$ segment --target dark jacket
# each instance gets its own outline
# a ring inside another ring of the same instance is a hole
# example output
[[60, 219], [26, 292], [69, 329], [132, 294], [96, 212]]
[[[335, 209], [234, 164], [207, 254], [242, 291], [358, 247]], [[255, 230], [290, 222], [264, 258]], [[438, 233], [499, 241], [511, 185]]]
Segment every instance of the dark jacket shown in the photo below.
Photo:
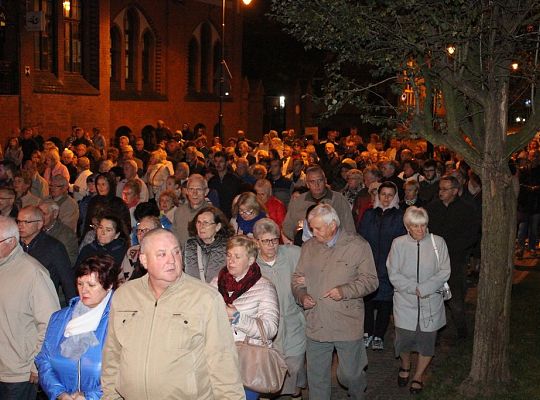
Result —
[[[77, 391], [78, 371], [78, 362], [64, 357], [60, 354], [60, 345], [65, 339], [63, 335], [66, 326], [71, 319], [75, 305], [80, 301], [77, 296], [70, 301], [69, 306], [53, 314], [49, 322], [42, 348], [35, 360], [39, 372], [40, 384], [49, 399], [55, 399], [62, 393], [73, 393]], [[80, 388], [87, 400], [97, 400], [101, 398], [102, 394], [100, 379], [101, 375], [101, 355], [107, 332], [110, 304], [110, 299], [95, 332], [99, 344], [88, 348], [81, 358]]]
[[118, 265], [122, 265], [121, 264], [127, 251], [126, 243], [124, 239], [120, 237], [116, 239], [105, 245], [101, 245], [96, 239], [92, 242], [82, 248], [80, 252], [75, 265], [76, 270], [82, 262], [86, 259], [91, 256], [100, 255], [108, 255], [112, 256]]
[[448, 248], [452, 270], [451, 280], [453, 280], [465, 277], [465, 265], [467, 257], [470, 253], [472, 248], [479, 239], [480, 226], [480, 216], [475, 210], [473, 206], [458, 197], [446, 207], [441, 200], [436, 200], [427, 205], [426, 209], [429, 216], [429, 231], [444, 238]]
[[77, 294], [75, 283], [75, 279], [68, 254], [63, 243], [44, 232], [40, 232], [28, 245], [24, 244], [21, 240], [21, 246], [23, 250], [37, 260], [49, 271], [50, 277], [56, 289], [61, 285], [67, 302]]
[[231, 215], [232, 202], [235, 196], [241, 193], [243, 183], [241, 179], [234, 174], [227, 172], [222, 179], [217, 174], [208, 181], [208, 187], [217, 191], [219, 197], [219, 201], [221, 209], [229, 219]]
[[368, 300], [388, 301], [392, 301], [394, 289], [389, 279], [386, 264], [387, 259], [393, 240], [398, 237], [407, 233], [403, 223], [403, 210], [396, 208], [390, 208], [383, 211], [380, 207], [366, 211], [359, 227], [359, 234], [366, 239], [370, 245], [373, 255], [379, 281], [379, 285], [378, 290], [372, 294]]

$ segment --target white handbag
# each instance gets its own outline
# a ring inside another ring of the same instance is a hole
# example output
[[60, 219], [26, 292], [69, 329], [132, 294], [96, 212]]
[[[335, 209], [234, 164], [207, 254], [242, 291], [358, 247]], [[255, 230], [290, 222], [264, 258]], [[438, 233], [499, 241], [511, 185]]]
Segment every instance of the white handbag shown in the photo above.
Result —
[[[452, 295], [450, 287], [448, 284], [448, 282], [444, 282], [443, 286], [436, 292], [440, 294], [443, 296], [443, 300], [446, 301], [451, 299]], [[437, 260], [438, 265], [438, 267], [440, 262], [438, 249], [435, 243], [435, 242], [433, 234], [430, 234], [431, 240]]]

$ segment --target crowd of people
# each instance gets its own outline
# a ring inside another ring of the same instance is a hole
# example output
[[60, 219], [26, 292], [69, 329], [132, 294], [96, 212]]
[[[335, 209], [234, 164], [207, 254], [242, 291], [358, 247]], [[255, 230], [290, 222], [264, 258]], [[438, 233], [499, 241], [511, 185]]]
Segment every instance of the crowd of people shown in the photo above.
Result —
[[[311, 399], [330, 399], [332, 354], [337, 351], [339, 362], [337, 376], [353, 400], [365, 398], [368, 350], [384, 351], [388, 328], [393, 314], [395, 356], [401, 360], [396, 383], [414, 394], [422, 392], [425, 372], [435, 352], [437, 332], [446, 325], [446, 308], [453, 319], [458, 341], [468, 336], [465, 307], [468, 280], [479, 273], [482, 197], [482, 181], [459, 156], [440, 146], [427, 148], [426, 142], [392, 138], [385, 142], [375, 133], [364, 139], [354, 127], [346, 135], [331, 129], [321, 142], [314, 136], [298, 135], [292, 130], [266, 133], [259, 143], [248, 139], [242, 130], [224, 143], [217, 137], [209, 140], [202, 125], [193, 133], [187, 124], [175, 133], [160, 120], [156, 128], [146, 129], [138, 136], [127, 130], [107, 141], [97, 128], [90, 133], [77, 126], [65, 141], [53, 136], [46, 140], [30, 128], [9, 139], [0, 162], [0, 399], [36, 399], [38, 387], [47, 398], [65, 400], [98, 399], [257, 399], [261, 394], [243, 386], [234, 343], [247, 339], [262, 344], [263, 333], [283, 355], [288, 369], [281, 391], [272, 395], [299, 398], [308, 386]], [[540, 153], [538, 137], [512, 159], [518, 205], [517, 257], [536, 256], [540, 215]], [[453, 297], [445, 303], [441, 289], [447, 281]], [[411, 352], [419, 353], [413, 370]]]

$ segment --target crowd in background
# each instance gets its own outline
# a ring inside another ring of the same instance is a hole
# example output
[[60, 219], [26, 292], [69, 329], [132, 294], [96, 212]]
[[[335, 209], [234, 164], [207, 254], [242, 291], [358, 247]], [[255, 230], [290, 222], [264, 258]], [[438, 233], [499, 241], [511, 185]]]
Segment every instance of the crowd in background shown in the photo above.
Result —
[[[464, 317], [467, 286], [479, 276], [482, 205], [482, 181], [460, 156], [441, 146], [431, 146], [424, 141], [393, 137], [385, 139], [376, 134], [361, 135], [355, 127], [344, 133], [330, 129], [322, 140], [312, 135], [298, 135], [292, 130], [266, 133], [260, 142], [248, 138], [243, 131], [225, 141], [207, 136], [203, 125], [192, 131], [187, 123], [176, 132], [160, 120], [155, 127], [146, 127], [139, 135], [125, 129], [109, 140], [95, 127], [91, 133], [75, 126], [67, 139], [45, 138], [29, 127], [9, 139], [0, 160], [0, 215], [12, 218], [17, 226], [21, 249], [45, 267], [64, 307], [82, 291], [82, 280], [102, 269], [103, 301], [109, 301], [109, 290], [145, 275], [147, 271], [141, 260], [141, 243], [148, 232], [160, 227], [172, 231], [181, 247], [184, 272], [219, 289], [225, 301], [235, 340], [242, 340], [246, 335], [259, 338], [256, 324], [248, 318], [263, 315], [263, 324], [287, 358], [290, 374], [283, 393], [298, 396], [306, 384], [304, 365], [305, 340], [303, 311], [312, 307], [302, 291], [292, 292], [290, 286], [305, 243], [324, 234], [312, 226], [313, 218], [335, 214], [336, 231], [359, 235], [368, 242], [379, 287], [361, 296], [365, 305], [362, 339], [363, 347], [382, 352], [391, 315], [396, 313], [395, 292], [404, 279], [390, 265], [400, 265], [396, 240], [409, 234], [419, 243], [433, 233], [451, 263], [451, 276], [440, 274], [439, 279], [448, 280], [454, 295], [448, 306], [460, 339], [470, 332]], [[518, 198], [517, 257], [536, 256], [538, 249], [538, 226], [540, 222], [540, 140], [535, 137], [524, 150], [515, 154], [510, 165]], [[402, 365], [398, 377], [399, 386], [408, 382], [407, 353], [411, 335], [398, 332]], [[42, 353], [37, 360], [49, 370], [39, 375], [45, 392], [77, 400], [76, 395], [56, 391], [50, 381], [52, 373]], [[421, 391], [425, 364], [414, 377], [410, 392]], [[99, 371], [93, 370], [88, 383], [99, 395]], [[252, 283], [242, 288], [235, 279], [248, 274]], [[99, 343], [104, 341], [106, 327], [95, 325]], [[332, 211], [318, 210], [309, 216], [321, 204], [330, 204]], [[62, 314], [51, 321], [52, 326], [62, 326]], [[427, 363], [434, 352], [426, 349]], [[257, 394], [246, 391], [248, 398], [257, 398]], [[298, 288], [306, 283], [301, 280], [293, 284]], [[410, 233], [421, 225], [425, 231]], [[444, 322], [434, 324], [437, 330]]]

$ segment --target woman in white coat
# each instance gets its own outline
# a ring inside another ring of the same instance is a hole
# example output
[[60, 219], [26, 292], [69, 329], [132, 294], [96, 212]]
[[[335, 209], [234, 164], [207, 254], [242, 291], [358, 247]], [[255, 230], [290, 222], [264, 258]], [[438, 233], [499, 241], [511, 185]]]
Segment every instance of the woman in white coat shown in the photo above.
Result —
[[424, 209], [412, 206], [407, 209], [403, 218], [408, 234], [394, 239], [387, 261], [387, 267], [390, 280], [395, 289], [393, 310], [396, 334], [395, 343], [395, 353], [402, 359], [398, 375], [398, 385], [404, 387], [409, 382], [411, 352], [418, 352], [418, 357], [410, 390], [414, 395], [423, 389], [423, 375], [434, 354], [437, 331], [446, 324], [444, 304], [441, 288], [450, 276], [450, 261], [446, 244], [442, 237], [427, 233], [428, 215]]
[[[256, 241], [243, 235], [238, 235], [229, 239], [227, 246], [227, 253], [226, 258], [227, 264], [211, 282], [213, 286], [217, 287], [224, 299], [231, 326], [232, 333], [235, 341], [243, 341], [247, 335], [253, 343], [261, 343], [261, 337], [256, 320], [260, 318], [268, 340], [273, 338], [277, 335], [279, 319], [279, 310], [277, 294], [274, 285], [267, 279], [262, 276], [260, 268], [256, 261], [258, 252]], [[245, 388], [246, 400], [254, 400], [259, 398], [259, 394]]]

